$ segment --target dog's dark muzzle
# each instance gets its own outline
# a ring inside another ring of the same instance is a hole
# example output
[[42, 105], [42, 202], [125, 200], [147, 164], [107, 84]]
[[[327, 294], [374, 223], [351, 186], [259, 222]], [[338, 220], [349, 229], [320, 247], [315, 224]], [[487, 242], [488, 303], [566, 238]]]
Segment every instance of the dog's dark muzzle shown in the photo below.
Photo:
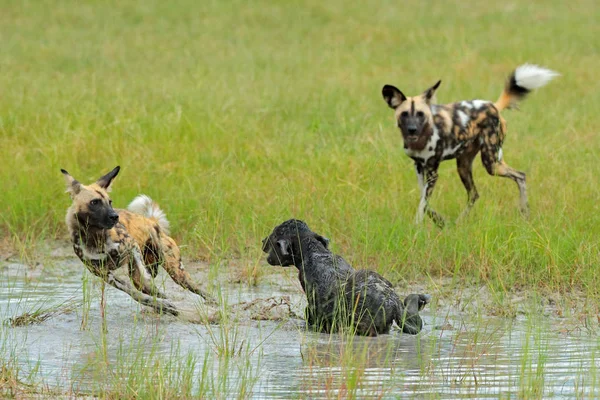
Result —
[[114, 211], [110, 213], [107, 218], [108, 220], [108, 226], [107, 228], [109, 229], [113, 227], [118, 223], [119, 219], [119, 215], [115, 212]]

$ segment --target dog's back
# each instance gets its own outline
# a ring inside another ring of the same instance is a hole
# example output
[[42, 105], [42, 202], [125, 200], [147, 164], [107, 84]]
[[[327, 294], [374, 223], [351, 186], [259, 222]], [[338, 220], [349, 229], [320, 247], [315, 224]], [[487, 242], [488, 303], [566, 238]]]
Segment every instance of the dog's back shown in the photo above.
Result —
[[169, 235], [169, 229], [170, 225], [166, 215], [150, 197], [142, 194], [137, 196], [128, 206], [126, 210], [118, 209], [119, 219], [126, 228], [130, 235], [134, 238], [141, 248], [145, 245], [153, 244], [157, 247], [160, 247], [161, 237]]
[[439, 139], [439, 145], [433, 146], [431, 153], [435, 152], [436, 157], [441, 161], [458, 157], [474, 142], [477, 141], [477, 146], [488, 143], [499, 146], [503, 143], [505, 134], [505, 122], [492, 101], [472, 100], [470, 101], [462, 101], [441, 105], [431, 105], [431, 110], [435, 127], [435, 134]]
[[136, 197], [128, 206], [127, 209], [132, 212], [143, 216], [149, 219], [156, 221], [162, 230], [169, 236], [170, 230], [170, 224], [165, 214], [155, 202], [149, 197], [145, 195], [141, 194]]
[[375, 271], [367, 270], [356, 270], [348, 279], [345, 285], [345, 290], [346, 304], [352, 312], [351, 318], [356, 330], [356, 333], [360, 335], [375, 336], [389, 333], [394, 320], [398, 320], [398, 316], [402, 314], [403, 308], [400, 298], [393, 289], [393, 285], [386, 279]]
[[141, 246], [142, 246], [149, 240], [157, 241], [162, 232], [160, 225], [156, 221], [143, 216], [124, 209], [114, 209], [119, 215], [119, 223], [123, 225], [130, 236]]

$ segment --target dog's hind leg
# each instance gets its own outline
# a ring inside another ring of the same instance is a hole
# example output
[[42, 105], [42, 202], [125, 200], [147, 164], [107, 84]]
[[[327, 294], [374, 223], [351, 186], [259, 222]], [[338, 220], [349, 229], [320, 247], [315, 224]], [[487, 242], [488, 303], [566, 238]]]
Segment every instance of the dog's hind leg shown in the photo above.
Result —
[[467, 206], [460, 215], [457, 220], [459, 221], [468, 215], [475, 202], [479, 197], [472, 175], [472, 164], [475, 157], [479, 150], [479, 148], [472, 145], [466, 149], [466, 151], [457, 158], [457, 167], [458, 173], [468, 195], [468, 199]]
[[207, 302], [213, 304], [217, 304], [217, 301], [207, 292], [201, 289], [199, 285], [194, 282], [189, 274], [185, 269], [182, 263], [178, 248], [174, 241], [170, 237], [163, 235], [161, 239], [163, 259], [162, 262], [163, 267], [175, 282], [182, 287], [202, 297]]
[[120, 279], [111, 272], [105, 278], [107, 283], [120, 290], [126, 293], [136, 301], [141, 304], [152, 308], [160, 313], [167, 313], [176, 316], [180, 314], [176, 307], [167, 301], [156, 298], [141, 292], [131, 285], [128, 281]]
[[526, 185], [526, 176], [523, 172], [513, 169], [504, 162], [503, 157], [502, 146], [506, 133], [506, 121], [500, 117], [498, 121], [494, 121], [485, 127], [481, 149], [481, 159], [487, 171], [490, 175], [509, 178], [516, 182], [519, 188], [520, 194], [520, 210], [524, 217], [529, 217], [529, 212]]
[[129, 261], [129, 274], [136, 288], [147, 295], [154, 296], [161, 298], [166, 298], [166, 295], [161, 292], [155, 285], [151, 275], [147, 269], [139, 249], [136, 244], [131, 250]]
[[482, 160], [487, 172], [491, 175], [509, 178], [516, 182], [519, 188], [520, 194], [520, 208], [521, 212], [525, 217], [529, 217], [529, 210], [526, 186], [526, 177], [525, 173], [514, 169], [507, 165], [502, 159], [502, 151], [500, 148], [497, 154], [490, 154], [482, 148]]

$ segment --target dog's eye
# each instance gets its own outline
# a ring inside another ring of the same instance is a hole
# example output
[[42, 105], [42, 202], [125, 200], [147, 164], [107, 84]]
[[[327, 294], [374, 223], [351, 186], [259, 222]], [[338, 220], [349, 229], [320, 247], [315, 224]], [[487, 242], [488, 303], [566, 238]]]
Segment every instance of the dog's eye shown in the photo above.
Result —
[[111, 199], [109, 199], [109, 204], [112, 206], [113, 203]]
[[420, 111], [419, 110], [416, 114], [418, 118], [423, 118], [424, 116], [424, 112]]
[[407, 111], [403, 111], [400, 115], [401, 118], [405, 118], [408, 117], [408, 113]]
[[100, 202], [100, 200], [98, 199], [93, 199], [90, 203], [91, 206], [97, 206]]

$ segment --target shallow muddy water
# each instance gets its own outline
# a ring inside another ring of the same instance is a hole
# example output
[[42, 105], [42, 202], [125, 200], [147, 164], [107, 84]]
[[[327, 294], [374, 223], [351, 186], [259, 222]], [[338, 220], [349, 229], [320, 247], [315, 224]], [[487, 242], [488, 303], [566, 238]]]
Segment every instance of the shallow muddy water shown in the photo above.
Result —
[[[97, 278], [88, 277], [95, 285], [89, 307], [89, 319], [85, 329], [81, 329], [84, 306], [81, 302], [83, 268], [74, 260], [67, 260], [60, 276], [36, 272], [25, 266], [14, 263], [0, 263], [0, 320], [5, 320], [40, 306], [49, 307], [74, 298], [78, 303], [74, 309], [40, 323], [16, 328], [2, 327], [3, 344], [0, 356], [16, 358], [24, 372], [35, 370], [48, 386], [67, 393], [96, 391], [107, 383], [105, 367], [125, 380], [137, 361], [151, 369], [155, 359], [179, 361], [190, 355], [195, 356], [194, 385], [200, 387], [204, 378], [219, 382], [205, 392], [221, 398], [231, 398], [242, 393], [249, 398], [399, 398], [446, 398], [597, 397], [600, 343], [595, 334], [583, 329], [557, 329], [560, 323], [557, 318], [532, 314], [506, 319], [469, 312], [457, 312], [448, 307], [427, 308], [422, 314], [426, 325], [423, 332], [416, 336], [402, 335], [397, 331], [377, 338], [354, 338], [313, 333], [305, 330], [302, 321], [295, 318], [273, 321], [252, 319], [249, 312], [235, 311], [236, 320], [209, 326], [188, 323], [173, 317], [159, 316], [142, 309], [126, 295], [112, 288], [107, 288], [107, 324], [106, 345], [102, 344]], [[223, 292], [229, 304], [261, 298], [289, 296], [292, 310], [299, 314], [304, 305], [301, 294], [292, 278], [279, 270], [275, 270], [255, 288], [237, 284], [224, 284]], [[167, 290], [181, 306], [193, 307], [195, 299], [167, 281]], [[217, 356], [224, 347], [234, 353], [230, 358]]]

